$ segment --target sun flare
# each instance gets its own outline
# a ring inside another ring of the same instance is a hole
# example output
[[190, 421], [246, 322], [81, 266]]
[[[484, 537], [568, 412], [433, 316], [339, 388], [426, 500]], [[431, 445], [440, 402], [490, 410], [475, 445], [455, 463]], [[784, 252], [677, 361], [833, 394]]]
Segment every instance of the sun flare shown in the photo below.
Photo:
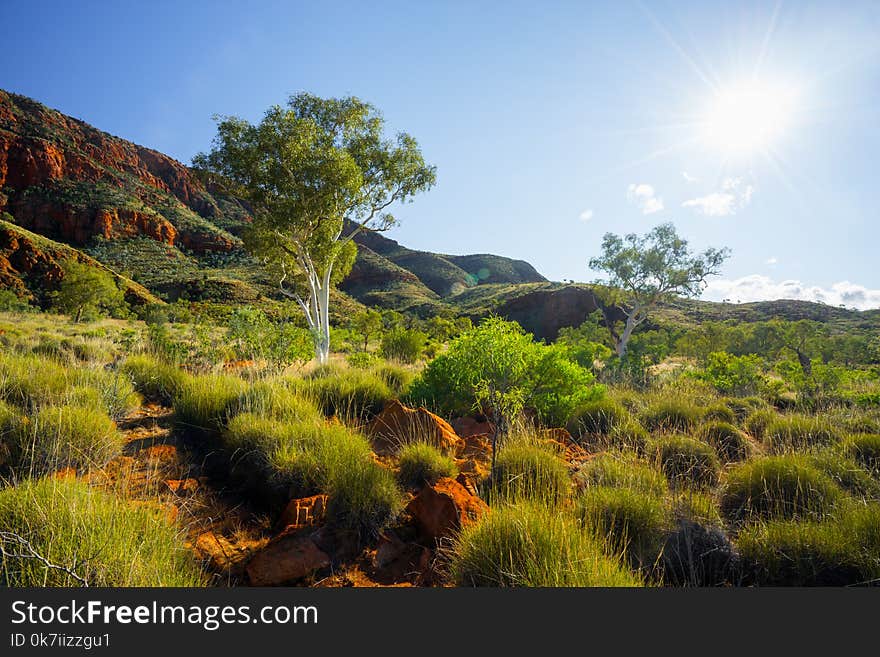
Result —
[[781, 85], [767, 84], [749, 81], [721, 88], [711, 100], [703, 122], [705, 142], [729, 155], [746, 155], [765, 150], [788, 129], [795, 107], [795, 94], [791, 89]]

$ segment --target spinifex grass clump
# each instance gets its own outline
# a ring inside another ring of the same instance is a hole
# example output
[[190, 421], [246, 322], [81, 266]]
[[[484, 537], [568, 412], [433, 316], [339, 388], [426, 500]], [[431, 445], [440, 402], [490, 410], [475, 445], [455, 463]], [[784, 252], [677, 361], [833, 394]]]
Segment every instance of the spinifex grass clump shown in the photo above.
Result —
[[820, 521], [803, 522], [793, 521], [773, 521], [757, 524], [742, 531], [738, 538], [738, 545], [745, 567], [746, 581], [771, 586], [813, 586], [824, 585], [841, 586], [873, 582], [880, 578], [880, 506], [874, 504], [866, 506], [853, 505], [839, 510], [834, 517]]
[[842, 489], [855, 497], [865, 500], [874, 500], [880, 498], [880, 482], [871, 476], [870, 472], [853, 459], [849, 457], [839, 447], [835, 446], [810, 453], [807, 457], [807, 462], [829, 477]]
[[722, 421], [711, 421], [701, 426], [699, 430], [699, 437], [713, 447], [721, 459], [727, 463], [741, 461], [747, 459], [751, 453], [752, 447], [746, 436], [731, 423]]
[[523, 441], [518, 441], [502, 449], [498, 455], [495, 469], [490, 486], [490, 495], [509, 500], [527, 499], [556, 502], [566, 497], [571, 487], [571, 481], [566, 463], [546, 448]]
[[701, 487], [714, 485], [717, 481], [720, 469], [719, 459], [712, 447], [698, 440], [683, 435], [668, 435], [654, 440], [649, 447], [649, 452], [671, 483], [677, 486], [692, 486]]
[[372, 368], [374, 372], [390, 389], [398, 398], [404, 397], [415, 377], [413, 370], [409, 367], [400, 364], [384, 362]]
[[[199, 586], [205, 584], [202, 574], [187, 550], [177, 529], [145, 507], [130, 506], [121, 498], [90, 488], [87, 484], [69, 479], [46, 478], [26, 481], [0, 491], [0, 527], [28, 542], [11, 544], [5, 539], [3, 547], [7, 553], [36, 553], [54, 565], [68, 569], [91, 586], [122, 587], [144, 587]], [[77, 586], [83, 583], [60, 568], [49, 568], [39, 560], [2, 556], [0, 560], [0, 585], [22, 587]]]
[[174, 403], [176, 422], [186, 430], [217, 431], [224, 426], [234, 405], [247, 389], [247, 384], [239, 378], [228, 375], [209, 374], [195, 377], [188, 377], [180, 388]]
[[730, 423], [736, 422], [736, 415], [732, 409], [722, 402], [720, 402], [708, 406], [703, 409], [703, 419], [709, 421], [716, 421]]
[[841, 498], [842, 494], [831, 478], [813, 466], [804, 455], [787, 455], [762, 458], [741, 464], [729, 472], [721, 500], [721, 507], [724, 514], [735, 520], [748, 520], [755, 517], [772, 518], [790, 518], [814, 516], [828, 513]]
[[22, 420], [10, 434], [8, 443], [11, 449], [10, 465], [18, 475], [37, 475], [68, 467], [79, 469], [102, 466], [114, 456], [120, 453], [124, 442], [113, 421], [101, 410], [68, 405], [60, 406], [46, 406], [27, 420]]
[[614, 427], [604, 441], [599, 441], [599, 446], [623, 450], [632, 450], [640, 453], [644, 452], [650, 439], [650, 434], [639, 422], [634, 419], [630, 420]]
[[607, 398], [584, 403], [575, 410], [568, 422], [567, 427], [570, 433], [575, 437], [579, 437], [585, 434], [596, 434], [607, 435], [615, 428], [626, 423], [630, 417], [629, 413], [623, 405], [611, 399]]
[[234, 412], [249, 413], [264, 417], [279, 420], [304, 420], [308, 419], [317, 421], [321, 416], [319, 410], [313, 401], [304, 394], [299, 394], [281, 382], [269, 380], [256, 383], [249, 387], [240, 397], [234, 405]]
[[582, 528], [577, 519], [540, 505], [521, 504], [494, 509], [477, 523], [466, 527], [456, 538], [449, 554], [451, 579], [460, 586], [519, 587], [562, 587], [641, 586], [641, 579], [625, 567], [619, 558], [609, 556], [602, 541]]
[[605, 452], [586, 462], [578, 471], [575, 478], [576, 482], [582, 487], [601, 486], [615, 488], [628, 488], [659, 496], [664, 495], [668, 489], [667, 481], [663, 474], [646, 462], [639, 459], [636, 454], [629, 452], [610, 452]]
[[665, 534], [671, 527], [671, 517], [662, 498], [647, 492], [625, 488], [614, 488], [600, 486], [587, 489], [577, 498], [577, 513], [584, 525], [606, 538], [615, 553], [623, 552], [639, 567], [650, 569], [658, 559], [662, 549]]
[[751, 414], [756, 411], [769, 409], [769, 404], [760, 397], [751, 396], [747, 397], [729, 397], [722, 400], [725, 406], [734, 413], [736, 422], [742, 422]]
[[701, 420], [703, 411], [699, 406], [686, 399], [667, 399], [656, 401], [643, 410], [641, 414], [641, 420], [645, 427], [652, 431], [675, 432], [685, 432], [691, 429]]
[[373, 371], [326, 366], [313, 372], [308, 376], [306, 388], [314, 397], [323, 411], [328, 416], [336, 416], [350, 418], [356, 420], [364, 420], [381, 412], [385, 403], [395, 397], [394, 391]]
[[405, 488], [414, 488], [427, 483], [432, 483], [443, 477], [453, 477], [458, 473], [454, 460], [432, 445], [421, 442], [406, 444], [398, 451], [399, 467], [398, 479]]
[[848, 454], [864, 467], [873, 473], [880, 475], [880, 434], [857, 434], [849, 437], [846, 442], [846, 450]]
[[764, 440], [770, 450], [775, 453], [781, 453], [787, 451], [798, 451], [815, 447], [830, 445], [840, 440], [840, 436], [837, 430], [828, 422], [824, 419], [801, 415], [791, 415], [777, 418], [767, 426], [765, 433]]
[[186, 373], [174, 365], [164, 363], [153, 357], [142, 354], [128, 357], [122, 364], [121, 372], [130, 378], [136, 390], [149, 400], [170, 405], [184, 384], [187, 377]]
[[744, 423], [745, 430], [753, 437], [760, 440], [764, 438], [768, 427], [781, 417], [776, 411], [769, 409], [759, 409], [748, 415]]

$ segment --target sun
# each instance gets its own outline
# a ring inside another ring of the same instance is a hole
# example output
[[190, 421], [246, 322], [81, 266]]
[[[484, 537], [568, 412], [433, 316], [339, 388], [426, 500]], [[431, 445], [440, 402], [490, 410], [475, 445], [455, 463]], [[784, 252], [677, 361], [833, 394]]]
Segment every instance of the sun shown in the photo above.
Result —
[[745, 156], [767, 150], [789, 127], [795, 108], [795, 95], [792, 88], [783, 85], [748, 81], [725, 86], [719, 89], [709, 103], [703, 122], [704, 138], [707, 144], [729, 156]]

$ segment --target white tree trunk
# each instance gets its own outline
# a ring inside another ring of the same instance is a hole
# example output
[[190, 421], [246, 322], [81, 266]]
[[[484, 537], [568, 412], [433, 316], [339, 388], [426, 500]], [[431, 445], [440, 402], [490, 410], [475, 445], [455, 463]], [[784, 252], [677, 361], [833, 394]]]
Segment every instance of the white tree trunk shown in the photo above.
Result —
[[624, 358], [627, 352], [628, 344], [634, 330], [641, 321], [637, 318], [640, 310], [637, 306], [629, 315], [628, 313], [624, 330], [617, 344], [617, 354], [620, 359]]

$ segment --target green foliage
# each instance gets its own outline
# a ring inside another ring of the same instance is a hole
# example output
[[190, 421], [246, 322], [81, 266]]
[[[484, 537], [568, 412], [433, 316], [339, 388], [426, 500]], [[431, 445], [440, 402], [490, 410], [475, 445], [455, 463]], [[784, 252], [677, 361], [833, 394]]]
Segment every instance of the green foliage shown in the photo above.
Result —
[[351, 353], [346, 356], [346, 361], [349, 366], [356, 369], [369, 369], [379, 362], [379, 358], [374, 354], [364, 351]]
[[813, 447], [824, 446], [839, 442], [841, 436], [834, 426], [822, 418], [802, 415], [790, 415], [778, 417], [767, 426], [764, 439], [769, 449], [776, 453], [792, 450], [803, 450]]
[[495, 469], [491, 483], [491, 493], [507, 500], [533, 499], [551, 503], [559, 502], [567, 496], [571, 487], [571, 481], [566, 463], [550, 451], [539, 446], [520, 443], [516, 443], [502, 449], [498, 455]]
[[748, 394], [756, 392], [762, 381], [762, 361], [760, 357], [754, 354], [735, 356], [726, 352], [713, 352], [708, 355], [702, 370], [697, 373], [697, 377], [711, 384], [719, 391], [725, 393]]
[[702, 417], [703, 410], [688, 399], [662, 399], [652, 403], [642, 411], [640, 418], [645, 427], [652, 431], [675, 432], [687, 432], [696, 426]]
[[617, 452], [607, 451], [588, 461], [579, 469], [575, 479], [581, 487], [591, 487], [596, 486], [612, 488], [628, 488], [658, 496], [664, 495], [668, 489], [667, 481], [663, 474], [632, 452]]
[[380, 353], [386, 358], [406, 363], [415, 363], [421, 358], [426, 344], [427, 335], [421, 331], [400, 327], [396, 327], [387, 331], [381, 336]]
[[246, 390], [246, 383], [237, 377], [226, 375], [209, 374], [205, 375], [189, 377], [183, 382], [174, 401], [175, 421], [183, 430], [218, 431], [226, 424], [230, 411]]
[[661, 498], [645, 492], [628, 488], [616, 488], [597, 486], [584, 491], [577, 500], [577, 514], [585, 525], [601, 536], [605, 536], [614, 552], [622, 552], [638, 566], [650, 569], [658, 559], [662, 549], [665, 535], [671, 526], [671, 518]]
[[371, 338], [379, 334], [383, 328], [382, 315], [375, 309], [368, 308], [360, 312], [353, 317], [350, 322], [350, 329], [363, 338], [363, 351], [366, 352]]
[[756, 517], [773, 518], [794, 518], [828, 513], [841, 498], [841, 492], [832, 479], [811, 464], [807, 458], [801, 455], [787, 455], [766, 457], [744, 463], [732, 469], [728, 474], [721, 500], [721, 508], [724, 514], [735, 520], [748, 520]]
[[131, 380], [136, 390], [149, 400], [165, 404], [171, 404], [186, 380], [186, 374], [176, 366], [167, 364], [147, 355], [135, 355], [127, 358], [120, 367], [120, 371]]
[[876, 505], [848, 508], [839, 512], [835, 518], [819, 522], [775, 521], [757, 524], [740, 532], [738, 546], [748, 570], [747, 576], [757, 584], [776, 586], [842, 586], [874, 581], [880, 577], [880, 506]]
[[118, 311], [125, 306], [123, 291], [119, 289], [113, 276], [102, 270], [69, 259], [63, 265], [64, 274], [58, 290], [52, 295], [53, 307], [74, 317], [77, 322], [84, 318]]
[[570, 417], [567, 426], [570, 433], [577, 437], [587, 434], [599, 434], [608, 435], [617, 427], [624, 425], [631, 419], [627, 410], [619, 403], [611, 399], [601, 399], [587, 402], [579, 406]]
[[384, 381], [372, 371], [325, 366], [314, 371], [307, 377], [307, 389], [315, 398], [326, 415], [354, 418], [363, 420], [380, 413], [386, 402], [395, 397], [394, 393]]
[[522, 504], [495, 509], [476, 523], [467, 527], [455, 538], [450, 554], [450, 570], [453, 581], [459, 586], [522, 587], [638, 586], [642, 584], [639, 577], [626, 569], [617, 558], [607, 556], [603, 543], [582, 529], [579, 522], [566, 514], [553, 512], [539, 505]]
[[[26, 540], [36, 552], [51, 563], [68, 568], [92, 586], [116, 587], [147, 586], [164, 587], [205, 585], [204, 578], [175, 528], [143, 506], [131, 506], [116, 496], [99, 491], [82, 482], [64, 479], [48, 478], [21, 482], [0, 491], [0, 526]], [[2, 556], [0, 560], [0, 585], [20, 587], [77, 586], [80, 582], [61, 570], [49, 568], [37, 560]], [[12, 554], [27, 551], [4, 540], [4, 550]]]
[[432, 483], [441, 478], [448, 477], [454, 477], [457, 473], [457, 468], [453, 459], [449, 456], [445, 455], [433, 445], [421, 442], [403, 445], [398, 453], [399, 467], [398, 479], [405, 488], [414, 488], [419, 487], [426, 483]]
[[243, 359], [256, 360], [265, 360], [274, 365], [281, 366], [307, 363], [313, 355], [313, 344], [311, 335], [308, 331], [289, 322], [273, 323], [262, 310], [245, 306], [235, 308], [228, 321], [228, 336], [237, 356]]
[[722, 421], [713, 421], [700, 426], [699, 437], [713, 447], [723, 462], [728, 463], [745, 460], [751, 455], [752, 447], [746, 436], [731, 423]]
[[0, 312], [5, 312], [22, 313], [31, 311], [32, 309], [27, 300], [20, 298], [12, 289], [0, 289]]
[[649, 451], [657, 461], [659, 466], [671, 483], [685, 486], [692, 485], [697, 487], [712, 486], [717, 482], [720, 469], [720, 464], [714, 449], [710, 446], [698, 440], [680, 435], [667, 435], [656, 439], [649, 444]]

